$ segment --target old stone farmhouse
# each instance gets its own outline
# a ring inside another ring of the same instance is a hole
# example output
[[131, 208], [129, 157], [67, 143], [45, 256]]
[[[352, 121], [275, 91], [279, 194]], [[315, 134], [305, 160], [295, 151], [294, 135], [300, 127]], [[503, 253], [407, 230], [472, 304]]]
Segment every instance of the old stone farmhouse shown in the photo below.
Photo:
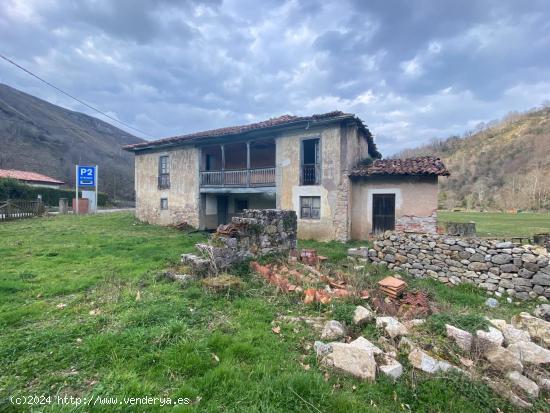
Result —
[[334, 240], [364, 239], [371, 233], [392, 229], [417, 232], [435, 232], [438, 178], [449, 174], [440, 159], [429, 157], [399, 160], [382, 160], [371, 134], [361, 119], [352, 114], [337, 112], [301, 117], [287, 115], [253, 124], [212, 130], [130, 145], [123, 148], [135, 153], [136, 214], [139, 220], [162, 225], [185, 223], [201, 229], [215, 229], [218, 225], [230, 222], [231, 218], [246, 209], [268, 209], [275, 208], [296, 210], [298, 217], [298, 237], [303, 239]]

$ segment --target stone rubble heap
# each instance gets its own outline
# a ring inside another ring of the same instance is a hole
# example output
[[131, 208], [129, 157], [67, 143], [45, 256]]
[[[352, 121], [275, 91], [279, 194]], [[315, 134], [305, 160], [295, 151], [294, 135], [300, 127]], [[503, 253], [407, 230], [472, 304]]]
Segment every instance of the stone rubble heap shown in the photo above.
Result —
[[296, 247], [297, 223], [297, 217], [295, 211], [272, 209], [264, 209], [258, 210], [248, 209], [243, 211], [242, 216], [233, 217], [231, 224], [219, 227], [216, 233], [211, 236], [207, 243], [195, 244], [201, 255], [194, 254], [181, 254], [181, 260], [182, 264], [189, 266], [191, 272], [198, 276], [204, 276], [208, 274], [215, 274], [249, 258], [257, 257], [263, 255], [277, 253], [287, 253]]
[[430, 277], [445, 283], [457, 284], [465, 282], [474, 283], [480, 287], [499, 296], [504, 293], [519, 299], [534, 299], [538, 297], [550, 298], [550, 256], [547, 250], [538, 246], [525, 245], [521, 246], [513, 243], [475, 238], [462, 238], [433, 234], [404, 234], [388, 232], [373, 242], [373, 250], [365, 247], [351, 249], [348, 254], [353, 257], [362, 257], [381, 265], [386, 265], [393, 270], [403, 270], [416, 277]]
[[336, 320], [327, 321], [321, 331], [321, 339], [329, 342], [315, 341], [314, 346], [320, 366], [363, 380], [374, 381], [378, 373], [397, 380], [403, 373], [404, 367], [398, 360], [398, 353], [408, 353], [408, 360], [412, 367], [429, 374], [438, 374], [453, 371], [472, 377], [476, 377], [476, 365], [480, 364], [479, 372], [493, 371], [491, 378], [485, 376], [481, 379], [502, 396], [508, 398], [514, 405], [525, 408], [533, 407], [532, 401], [540, 395], [541, 390], [546, 392], [550, 391], [550, 376], [548, 368], [550, 364], [550, 323], [527, 313], [521, 313], [512, 318], [511, 323], [501, 320], [489, 320], [492, 326], [487, 331], [479, 330], [474, 334], [451, 325], [446, 325], [447, 338], [460, 348], [462, 368], [431, 355], [413, 341], [415, 334], [414, 329], [425, 322], [422, 318], [400, 322], [396, 317], [379, 316], [366, 305], [356, 307], [353, 319], [353, 323], [360, 327], [371, 322], [384, 331], [384, 335], [379, 338], [376, 344], [361, 336], [352, 341], [347, 336], [347, 327]]

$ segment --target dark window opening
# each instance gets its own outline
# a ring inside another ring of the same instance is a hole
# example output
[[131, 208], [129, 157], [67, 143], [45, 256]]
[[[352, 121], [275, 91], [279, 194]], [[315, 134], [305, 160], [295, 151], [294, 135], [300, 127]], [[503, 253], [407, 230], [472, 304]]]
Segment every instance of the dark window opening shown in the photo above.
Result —
[[249, 209], [248, 204], [248, 199], [236, 199], [235, 202], [235, 213], [242, 213], [244, 209]]
[[320, 181], [320, 139], [308, 139], [302, 141], [302, 164], [301, 168], [302, 172], [301, 181], [302, 185], [318, 185]]
[[160, 189], [166, 189], [170, 187], [170, 169], [169, 156], [159, 156], [159, 164], [158, 187]]
[[379, 233], [388, 230], [393, 230], [395, 227], [395, 194], [373, 194], [373, 233]]
[[160, 209], [163, 210], [167, 210], [168, 208], [168, 199], [166, 198], [161, 198], [160, 201]]
[[320, 219], [320, 197], [300, 197], [300, 217], [304, 219]]

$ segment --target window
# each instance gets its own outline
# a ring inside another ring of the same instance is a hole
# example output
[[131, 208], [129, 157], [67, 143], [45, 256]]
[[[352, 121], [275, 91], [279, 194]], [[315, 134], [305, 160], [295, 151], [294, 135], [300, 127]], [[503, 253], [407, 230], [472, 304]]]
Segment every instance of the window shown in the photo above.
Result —
[[316, 138], [317, 139], [307, 139], [302, 141], [301, 170], [301, 185], [318, 185], [320, 181], [320, 139]]
[[300, 197], [300, 218], [305, 219], [320, 219], [320, 197]]
[[168, 208], [168, 199], [166, 198], [161, 198], [160, 201], [160, 209], [163, 210], [167, 210]]
[[235, 202], [235, 213], [242, 213], [244, 209], [248, 209], [248, 200], [246, 199], [236, 199]]
[[159, 157], [159, 165], [158, 188], [160, 189], [168, 189], [170, 186], [170, 169], [169, 156], [165, 155]]

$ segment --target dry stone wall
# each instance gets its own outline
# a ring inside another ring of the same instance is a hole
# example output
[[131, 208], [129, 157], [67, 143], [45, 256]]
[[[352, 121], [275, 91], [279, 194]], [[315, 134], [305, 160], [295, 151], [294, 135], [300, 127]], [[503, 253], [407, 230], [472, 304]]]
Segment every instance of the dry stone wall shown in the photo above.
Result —
[[387, 266], [396, 270], [404, 270], [415, 277], [430, 277], [445, 283], [458, 284], [465, 282], [472, 283], [498, 295], [505, 293], [520, 299], [532, 299], [542, 296], [550, 299], [550, 275], [549, 254], [547, 250], [538, 246], [522, 245], [506, 242], [476, 238], [463, 238], [432, 234], [404, 234], [392, 232], [387, 232], [374, 241], [372, 250], [358, 250], [356, 255], [361, 252], [369, 257], [372, 262]]
[[193, 254], [182, 254], [181, 259], [182, 263], [190, 266], [194, 273], [198, 276], [215, 273], [250, 258], [268, 254], [281, 253], [287, 253], [292, 249], [296, 248], [297, 218], [295, 211], [274, 209], [243, 210], [242, 216], [233, 217], [231, 224], [219, 227], [216, 233], [212, 235], [208, 242], [196, 244], [196, 248], [201, 252], [200, 256]]

